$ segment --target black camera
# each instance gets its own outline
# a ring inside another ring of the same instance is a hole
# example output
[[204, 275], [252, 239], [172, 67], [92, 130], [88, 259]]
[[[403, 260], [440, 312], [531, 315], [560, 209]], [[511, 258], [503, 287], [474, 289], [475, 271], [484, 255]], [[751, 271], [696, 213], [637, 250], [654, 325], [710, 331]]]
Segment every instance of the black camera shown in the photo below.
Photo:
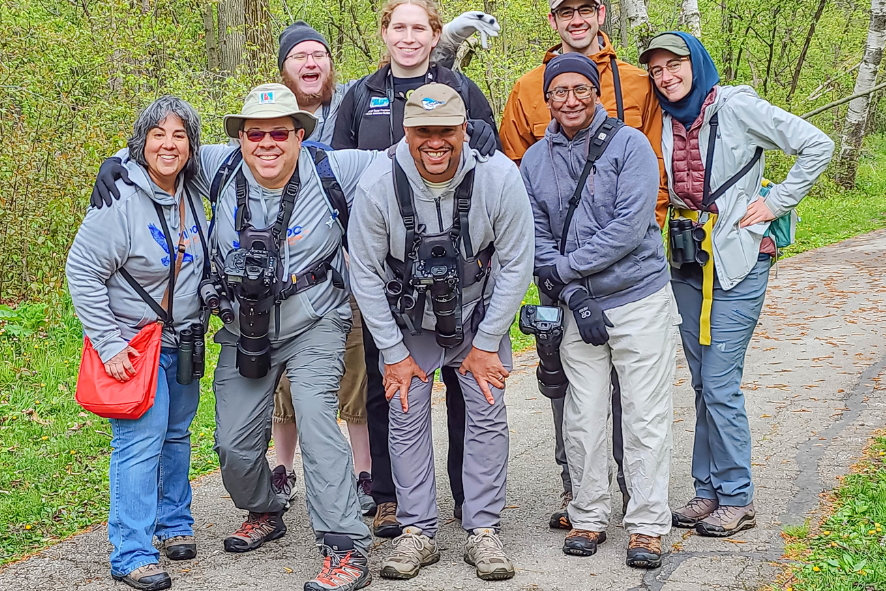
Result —
[[241, 286], [242, 292], [248, 294], [258, 294], [267, 291], [273, 283], [275, 276], [276, 257], [268, 250], [264, 243], [255, 241], [250, 249], [241, 248], [230, 251], [224, 260], [224, 274], [228, 284]]
[[540, 392], [548, 398], [556, 399], [565, 397], [568, 384], [568, 380], [563, 370], [559, 350], [563, 335], [563, 312], [560, 307], [546, 306], [524, 305], [521, 309], [518, 323], [521, 333], [535, 335], [539, 362], [536, 374]]
[[201, 282], [199, 288], [199, 295], [211, 312], [217, 314], [224, 324], [231, 324], [234, 320], [234, 312], [232, 304], [230, 300], [225, 293], [222, 283], [217, 275], [211, 275]]
[[255, 239], [248, 242], [252, 247], [233, 250], [226, 256], [224, 263], [224, 274], [228, 283], [236, 294], [239, 304], [239, 322], [240, 336], [238, 340], [236, 361], [240, 374], [245, 377], [255, 379], [263, 378], [270, 370], [270, 342], [268, 334], [270, 319], [270, 311], [273, 306], [273, 288], [275, 280], [276, 256], [261, 239]]
[[419, 257], [415, 264], [413, 274], [413, 283], [417, 288], [426, 290], [430, 295], [433, 312], [436, 318], [436, 341], [441, 347], [450, 348], [457, 346], [463, 342], [464, 337], [461, 319], [461, 291], [459, 287], [459, 271], [457, 253], [447, 234], [445, 241], [432, 241], [426, 239], [428, 248], [424, 249], [424, 242], [420, 247]]

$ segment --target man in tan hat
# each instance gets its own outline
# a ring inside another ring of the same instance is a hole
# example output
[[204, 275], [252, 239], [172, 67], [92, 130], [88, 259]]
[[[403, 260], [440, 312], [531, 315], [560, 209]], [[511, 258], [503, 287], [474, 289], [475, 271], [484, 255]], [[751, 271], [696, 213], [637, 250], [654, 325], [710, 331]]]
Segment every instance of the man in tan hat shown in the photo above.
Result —
[[388, 151], [392, 160], [372, 167], [359, 182], [349, 234], [353, 291], [366, 323], [381, 353], [390, 424], [389, 443], [402, 535], [394, 539], [392, 552], [382, 565], [382, 577], [407, 580], [441, 558], [435, 538], [438, 522], [431, 428], [431, 391], [435, 369], [446, 366], [458, 369], [467, 415], [463, 472], [465, 498], [461, 523], [468, 536], [463, 557], [484, 580], [513, 578], [514, 568], [503, 549], [499, 536], [501, 512], [504, 506], [508, 451], [508, 430], [503, 388], [512, 362], [508, 330], [530, 282], [533, 265], [533, 221], [528, 197], [516, 166], [500, 152], [484, 158], [466, 144], [465, 107], [460, 95], [446, 84], [423, 85], [412, 93], [404, 107], [405, 138]]

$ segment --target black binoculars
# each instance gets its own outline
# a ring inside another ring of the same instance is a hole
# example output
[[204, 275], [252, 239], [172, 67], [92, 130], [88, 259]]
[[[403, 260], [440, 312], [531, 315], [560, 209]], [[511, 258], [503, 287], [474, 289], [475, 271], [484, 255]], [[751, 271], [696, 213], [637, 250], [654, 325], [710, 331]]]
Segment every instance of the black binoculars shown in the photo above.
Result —
[[177, 383], [184, 385], [191, 384], [195, 378], [199, 381], [205, 374], [205, 345], [203, 325], [197, 322], [179, 333], [180, 343], [178, 349], [176, 379]]
[[669, 220], [669, 236], [671, 265], [679, 269], [683, 264], [692, 263], [697, 263], [703, 267], [708, 261], [711, 255], [700, 247], [705, 239], [707, 232], [703, 227], [686, 218], [678, 218]]

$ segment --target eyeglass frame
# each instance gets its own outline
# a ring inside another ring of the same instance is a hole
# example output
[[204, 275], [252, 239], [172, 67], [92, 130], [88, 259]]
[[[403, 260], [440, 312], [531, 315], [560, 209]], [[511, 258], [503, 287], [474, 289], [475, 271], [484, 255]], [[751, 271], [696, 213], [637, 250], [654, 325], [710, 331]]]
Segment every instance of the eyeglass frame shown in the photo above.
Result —
[[[579, 101], [583, 102], [593, 98], [597, 90], [593, 84], [583, 84], [569, 88], [557, 87], [545, 93], [545, 99], [551, 102], [563, 103], [567, 101], [570, 93]], [[586, 88], [592, 91], [587, 98], [580, 98], [575, 92], [577, 88]], [[552, 96], [554, 92], [558, 90], [558, 89], [566, 92], [565, 96], [561, 99], [557, 99]]]
[[[284, 61], [292, 59], [295, 64], [307, 63], [308, 56], [312, 57], [316, 63], [318, 63], [324, 60], [329, 60], [331, 56], [329, 51], [321, 50], [310, 52], [302, 52], [292, 53], [287, 56]], [[295, 56], [305, 56], [302, 60], [299, 59]]]
[[[270, 130], [251, 129], [247, 131], [245, 130], [241, 130], [244, 136], [249, 141], [253, 143], [260, 143], [270, 134], [272, 141], [279, 143], [287, 141], [291, 133], [295, 133], [302, 128], [297, 128], [292, 129], [286, 128], [281, 128]], [[285, 138], [277, 139], [272, 134], [278, 133], [282, 133], [285, 132], [286, 134]], [[248, 135], [253, 134], [262, 133], [262, 137], [259, 139], [252, 139]]]
[[[665, 69], [672, 74], [677, 73], [683, 66], [683, 62], [690, 61], [689, 56], [677, 56], [677, 57], [667, 61], [664, 67], [659, 66], [655, 66], [655, 72], [652, 68], [648, 70], [650, 77], [654, 80], [661, 78]], [[676, 61], [676, 64], [673, 68], [672, 66]]]
[[[575, 17], [575, 12], [578, 12], [582, 19], [587, 19], [597, 14], [601, 5], [597, 3], [593, 4], [584, 4], [576, 8], [570, 7], [566, 7], [555, 9], [552, 13], [555, 18], [564, 22], [571, 21]], [[560, 12], [564, 10], [571, 10], [572, 14], [567, 18], [560, 16]], [[589, 8], [593, 11], [586, 16], [581, 14], [581, 8]]]

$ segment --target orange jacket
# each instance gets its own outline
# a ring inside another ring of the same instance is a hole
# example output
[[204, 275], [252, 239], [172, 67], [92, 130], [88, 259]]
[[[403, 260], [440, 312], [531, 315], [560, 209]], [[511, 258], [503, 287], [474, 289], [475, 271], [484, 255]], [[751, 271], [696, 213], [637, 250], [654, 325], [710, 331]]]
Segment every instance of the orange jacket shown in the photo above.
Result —
[[[644, 132], [659, 160], [660, 184], [655, 217], [662, 228], [666, 221], [669, 199], [661, 146], [662, 122], [662, 112], [657, 98], [653, 91], [652, 82], [645, 70], [617, 59], [608, 37], [601, 31], [602, 45], [601, 50], [591, 57], [595, 62], [600, 73], [601, 94], [600, 101], [611, 117], [617, 116], [617, 109], [611, 61], [615, 57], [621, 85], [625, 124]], [[547, 52], [541, 65], [519, 78], [512, 89], [503, 114], [500, 133], [504, 153], [518, 164], [529, 146], [542, 139], [551, 117], [543, 92], [544, 65], [558, 54], [561, 46], [557, 45]]]

